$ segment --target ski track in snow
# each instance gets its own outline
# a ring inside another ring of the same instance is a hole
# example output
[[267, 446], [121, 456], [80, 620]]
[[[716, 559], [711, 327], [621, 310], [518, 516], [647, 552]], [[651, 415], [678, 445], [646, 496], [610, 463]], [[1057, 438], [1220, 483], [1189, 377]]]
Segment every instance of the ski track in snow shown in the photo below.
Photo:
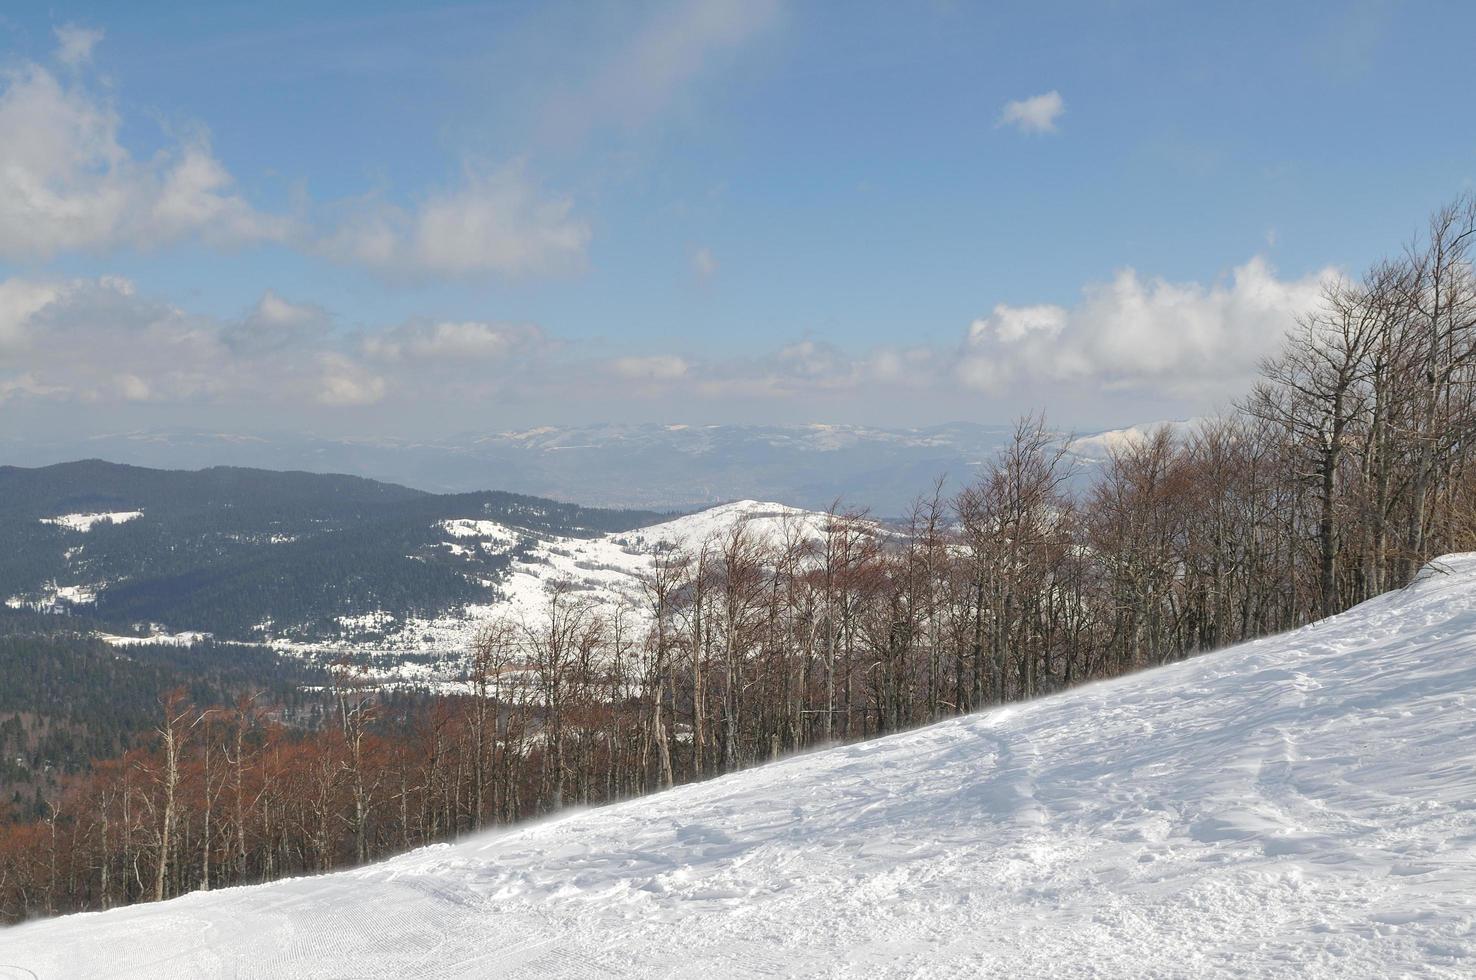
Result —
[[919, 977], [1472, 977], [1476, 963], [1476, 554], [1445, 559], [1449, 574], [1426, 574], [1413, 586], [1306, 629], [1155, 670], [861, 744], [815, 752], [671, 792], [429, 848], [349, 872], [187, 896], [167, 903], [65, 917], [0, 932], [0, 977], [428, 977], [914, 976]]

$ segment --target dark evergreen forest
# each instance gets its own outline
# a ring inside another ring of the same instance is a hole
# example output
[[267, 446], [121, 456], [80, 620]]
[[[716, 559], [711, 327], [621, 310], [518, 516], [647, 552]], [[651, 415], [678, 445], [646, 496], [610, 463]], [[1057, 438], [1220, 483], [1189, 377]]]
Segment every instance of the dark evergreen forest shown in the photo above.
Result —
[[[603, 510], [501, 492], [439, 495], [355, 477], [221, 467], [194, 472], [156, 470], [89, 460], [34, 469], [0, 467], [0, 598], [44, 600], [50, 586], [100, 586], [94, 604], [52, 606], [89, 617], [114, 632], [145, 633], [149, 624], [210, 632], [223, 639], [260, 640], [256, 626], [270, 621], [304, 639], [336, 636], [336, 618], [383, 609], [398, 616], [434, 616], [488, 596], [488, 586], [513, 556], [449, 553], [439, 521], [466, 518], [496, 521], [535, 537], [549, 534], [587, 536], [650, 524], [661, 516], [650, 512]], [[121, 523], [100, 522], [84, 533], [44, 521], [64, 515], [137, 512], [143, 515]]]

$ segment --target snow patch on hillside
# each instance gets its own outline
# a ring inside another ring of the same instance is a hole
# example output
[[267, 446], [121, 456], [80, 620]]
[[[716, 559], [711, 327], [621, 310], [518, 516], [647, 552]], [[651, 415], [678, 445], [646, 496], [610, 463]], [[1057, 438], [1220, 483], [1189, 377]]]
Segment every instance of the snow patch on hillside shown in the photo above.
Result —
[[479, 629], [496, 617], [535, 627], [545, 610], [549, 589], [558, 582], [567, 585], [607, 617], [623, 607], [627, 624], [638, 629], [644, 617], [641, 577], [652, 569], [660, 550], [677, 548], [689, 553], [721, 546], [723, 538], [740, 526], [756, 540], [769, 544], [816, 539], [824, 534], [828, 515], [761, 501], [741, 500], [639, 529], [585, 538], [553, 536], [540, 538], [489, 520], [455, 519], [437, 525], [451, 537], [443, 546], [460, 559], [511, 554], [511, 565], [496, 579], [485, 579], [488, 598], [435, 617], [398, 616], [383, 610], [338, 617], [338, 639], [301, 639], [269, 621], [258, 628], [259, 639], [284, 654], [318, 660], [350, 654], [369, 655], [375, 680], [384, 687], [417, 686], [443, 691], [465, 690], [461, 681], [471, 644]]
[[1155, 670], [861, 744], [823, 751], [634, 801], [429, 848], [355, 871], [187, 896], [167, 903], [57, 919], [0, 933], [0, 961], [23, 975], [84, 977], [577, 976], [724, 976], [1301, 977], [1470, 976], [1476, 959], [1476, 606], [1476, 555], [1450, 557], [1412, 586], [1305, 629]]
[[656, 556], [662, 549], [675, 549], [694, 555], [705, 547], [720, 548], [724, 536], [741, 526], [759, 541], [776, 544], [788, 539], [813, 539], [823, 533], [826, 515], [774, 503], [745, 500], [722, 505], [637, 530], [607, 534], [592, 539], [553, 538], [539, 543], [524, 560], [517, 561], [499, 587], [500, 599], [492, 604], [491, 612], [525, 618], [537, 615], [546, 601], [548, 588], [555, 582], [567, 582], [609, 613], [618, 605], [640, 606], [642, 575], [654, 568]]
[[440, 522], [440, 527], [452, 537], [457, 539], [474, 538], [482, 549], [490, 553], [498, 553], [515, 547], [521, 539], [521, 535], [512, 529], [495, 521], [474, 519], [455, 519]]
[[160, 633], [142, 637], [107, 634], [98, 634], [99, 639], [112, 646], [123, 648], [142, 645], [154, 645], [190, 647], [213, 640], [213, 634], [206, 632], [187, 631], [178, 633]]
[[61, 585], [53, 581], [45, 585], [38, 593], [22, 594], [9, 597], [5, 601], [6, 606], [13, 609], [24, 609], [40, 612], [68, 612], [72, 607], [95, 604], [99, 593], [106, 587], [105, 583]]
[[99, 524], [122, 524], [143, 516], [143, 511], [122, 511], [120, 512], [94, 513], [75, 513], [40, 519], [40, 523], [62, 527], [71, 530], [85, 533], [90, 531]]
[[1114, 453], [1119, 453], [1144, 444], [1155, 433], [1164, 427], [1176, 432], [1185, 431], [1198, 422], [1198, 418], [1187, 420], [1171, 420], [1142, 424], [1124, 428], [1105, 431], [1072, 439], [1067, 444], [1068, 451], [1078, 458], [1093, 462], [1105, 461]]

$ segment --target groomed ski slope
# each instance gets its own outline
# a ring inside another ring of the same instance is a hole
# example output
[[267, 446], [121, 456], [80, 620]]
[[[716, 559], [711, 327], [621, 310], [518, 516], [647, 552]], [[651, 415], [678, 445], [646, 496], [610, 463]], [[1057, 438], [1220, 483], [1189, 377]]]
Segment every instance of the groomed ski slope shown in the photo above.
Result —
[[595, 977], [854, 976], [1023, 977], [1467, 977], [1476, 975], [1476, 556], [1453, 556], [1412, 586], [1304, 630], [1126, 678], [884, 739], [810, 754], [669, 793], [417, 852], [357, 871], [184, 897], [172, 902], [35, 923], [0, 934], [0, 977]]

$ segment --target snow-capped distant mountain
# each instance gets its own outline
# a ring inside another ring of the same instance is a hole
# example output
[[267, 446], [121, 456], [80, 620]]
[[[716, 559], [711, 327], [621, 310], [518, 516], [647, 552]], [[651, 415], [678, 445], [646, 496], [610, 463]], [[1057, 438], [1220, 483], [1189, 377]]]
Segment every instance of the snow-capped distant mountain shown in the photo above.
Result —
[[1192, 428], [1198, 420], [1168, 420], [1143, 424], [1074, 437], [1068, 444], [1069, 452], [1079, 460], [1088, 463], [1104, 462], [1112, 453], [1124, 451], [1141, 444], [1160, 429], [1166, 428], [1174, 432], [1183, 432]]
[[122, 433], [61, 445], [21, 442], [0, 443], [0, 451], [15, 462], [40, 463], [85, 456], [160, 467], [244, 466], [356, 474], [439, 492], [462, 492], [490, 487], [595, 506], [689, 509], [736, 499], [778, 500], [793, 506], [822, 510], [838, 498], [886, 517], [900, 516], [943, 475], [953, 490], [967, 481], [1010, 437], [1012, 426], [953, 423], [925, 428], [884, 428], [850, 425], [622, 425], [552, 426], [424, 440], [337, 440], [180, 431]]
[[60, 977], [635, 976], [1386, 977], [1468, 977], [1475, 958], [1476, 826], [1476, 717], [1469, 700], [1476, 683], [1476, 555], [1448, 557], [1409, 586], [1305, 629], [1123, 678], [873, 741], [804, 755], [649, 797], [431, 847], [353, 871], [185, 896], [168, 902], [53, 919], [0, 932], [0, 975]]

